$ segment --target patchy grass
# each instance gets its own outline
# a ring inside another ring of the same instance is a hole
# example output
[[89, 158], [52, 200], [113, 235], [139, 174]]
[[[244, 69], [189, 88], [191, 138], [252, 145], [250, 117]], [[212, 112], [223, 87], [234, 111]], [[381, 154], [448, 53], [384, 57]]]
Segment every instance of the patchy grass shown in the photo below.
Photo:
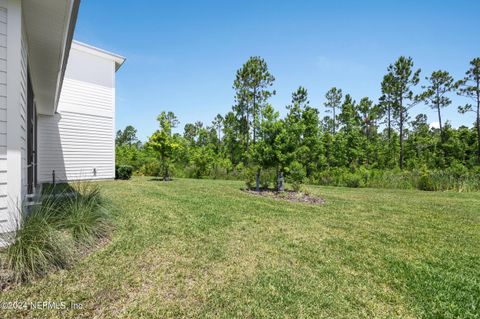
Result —
[[478, 318], [480, 311], [480, 193], [437, 193], [405, 190], [354, 189], [326, 187], [310, 187], [311, 193], [326, 199], [324, 205], [285, 202], [241, 192], [242, 182], [180, 179], [165, 183], [135, 176], [131, 181], [102, 182], [103, 195], [115, 203], [114, 212], [116, 228], [111, 242], [68, 270], [61, 270], [33, 283], [2, 294], [0, 301], [52, 301], [82, 304], [82, 309], [48, 310], [1, 310], [4, 317], [160, 318], [165, 317], [269, 317], [416, 318]]

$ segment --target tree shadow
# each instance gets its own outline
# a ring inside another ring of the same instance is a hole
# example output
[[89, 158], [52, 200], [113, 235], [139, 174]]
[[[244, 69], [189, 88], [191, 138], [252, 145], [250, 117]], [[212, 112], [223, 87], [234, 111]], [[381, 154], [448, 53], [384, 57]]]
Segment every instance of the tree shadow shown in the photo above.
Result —
[[164, 182], [172, 182], [176, 180], [171, 178], [168, 180], [164, 180], [163, 178], [159, 177], [154, 177], [147, 180], [149, 181]]

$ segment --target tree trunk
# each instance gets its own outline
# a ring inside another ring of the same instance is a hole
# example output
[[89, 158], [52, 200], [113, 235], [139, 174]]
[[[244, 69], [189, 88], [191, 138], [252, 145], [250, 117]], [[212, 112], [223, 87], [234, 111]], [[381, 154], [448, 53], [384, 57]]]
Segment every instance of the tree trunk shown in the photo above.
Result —
[[284, 181], [283, 172], [280, 170], [279, 169], [277, 176], [277, 191], [282, 192], [284, 191]]
[[477, 113], [476, 111], [477, 117], [476, 121], [477, 131], [477, 160], [479, 164], [480, 162], [480, 92], [478, 88], [479, 86], [478, 82], [477, 85]]
[[244, 131], [245, 129], [244, 135], [245, 133], [245, 140], [246, 142], [245, 147], [245, 151], [248, 152], [249, 144], [250, 133], [249, 131], [250, 127], [249, 126], [249, 121], [250, 117], [249, 116], [248, 111], [247, 109], [246, 121]]
[[387, 113], [388, 117], [387, 122], [388, 122], [387, 126], [388, 124], [388, 133], [387, 131], [388, 136], [389, 144], [391, 144], [391, 109], [390, 105], [387, 109]]
[[163, 165], [163, 170], [162, 175], [163, 181], [167, 181], [168, 177], [168, 168], [165, 162], [165, 158], [163, 154], [160, 157], [162, 167]]
[[257, 144], [256, 143], [256, 129], [257, 119], [256, 102], [256, 88], [254, 88], [253, 101], [253, 145]]
[[442, 144], [444, 141], [444, 136], [442, 122], [441, 116], [440, 105], [437, 105], [437, 110], [439, 122], [440, 133], [441, 139]]
[[400, 100], [400, 148], [399, 165], [401, 170], [403, 170], [404, 154], [403, 146], [404, 138], [403, 133], [404, 117], [404, 113], [403, 109], [402, 100]]
[[335, 107], [332, 108], [333, 112], [333, 134], [337, 133], [336, 132], [336, 120]]

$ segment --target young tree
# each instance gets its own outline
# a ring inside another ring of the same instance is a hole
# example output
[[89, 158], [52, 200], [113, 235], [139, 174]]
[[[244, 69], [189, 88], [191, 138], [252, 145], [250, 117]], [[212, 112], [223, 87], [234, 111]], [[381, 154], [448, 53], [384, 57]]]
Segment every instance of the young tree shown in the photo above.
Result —
[[480, 57], [473, 59], [470, 63], [470, 67], [467, 71], [464, 79], [457, 82], [456, 86], [458, 89], [456, 94], [467, 97], [473, 100], [476, 105], [476, 109], [475, 111], [471, 103], [464, 106], [459, 107], [459, 112], [463, 114], [467, 112], [475, 112], [476, 114], [477, 147], [477, 162], [480, 163]]
[[221, 138], [221, 133], [224, 120], [224, 119], [221, 114], [217, 114], [213, 121], [212, 122], [213, 127], [215, 128], [218, 134], [219, 135], [217, 137], [220, 142]]
[[[281, 158], [282, 150], [282, 143], [279, 138], [284, 128], [283, 122], [279, 120], [279, 114], [271, 105], [267, 105], [262, 110], [262, 118], [260, 122], [258, 143], [254, 146], [254, 159], [262, 168], [266, 169], [271, 167], [275, 167], [277, 171], [277, 190], [283, 190], [283, 185], [278, 185], [278, 178], [283, 170]], [[257, 189], [258, 185], [256, 185]]]
[[336, 110], [340, 107], [342, 98], [342, 90], [335, 87], [333, 87], [325, 94], [326, 101], [323, 105], [327, 108], [326, 112], [331, 112], [332, 114], [332, 119], [333, 123], [332, 130], [332, 134], [335, 134], [337, 126], [336, 119]]
[[438, 118], [441, 138], [442, 144], [444, 141], [444, 134], [442, 122], [441, 109], [446, 107], [451, 104], [451, 99], [446, 95], [454, 89], [454, 80], [452, 76], [446, 71], [439, 70], [432, 72], [430, 77], [425, 78], [428, 82], [428, 86], [421, 86], [425, 91], [420, 94], [418, 98], [423, 101], [433, 109], [437, 111]]
[[170, 178], [170, 169], [171, 161], [173, 154], [174, 150], [178, 148], [179, 145], [172, 136], [172, 128], [178, 124], [178, 121], [176, 117], [173, 112], [162, 112], [157, 118], [158, 122], [159, 120], [160, 129], [155, 132], [149, 139], [147, 143], [147, 147], [151, 149], [158, 154], [161, 167], [162, 175], [164, 181], [168, 181]]
[[393, 64], [389, 65], [388, 70], [387, 68], [388, 73], [384, 78], [382, 85], [382, 93], [391, 96], [393, 100], [394, 111], [393, 116], [397, 119], [399, 127], [399, 135], [400, 149], [399, 164], [401, 170], [404, 166], [404, 126], [408, 118], [408, 111], [415, 103], [416, 99], [411, 89], [419, 83], [420, 69], [414, 71], [413, 68], [414, 63], [411, 57], [406, 57], [402, 56]]
[[169, 111], [168, 112], [162, 111], [160, 115], [157, 118], [157, 122], [158, 120], [161, 129], [166, 131], [169, 135], [171, 135], [172, 129], [176, 127], [177, 126], [179, 122], [177, 118], [173, 112]]
[[197, 128], [194, 124], [190, 123], [187, 123], [184, 128], [184, 132], [183, 135], [184, 139], [188, 141], [190, 144], [191, 145], [195, 144], [196, 136], [197, 138], [198, 132]]
[[241, 140], [242, 136], [240, 129], [240, 124], [237, 119], [234, 113], [231, 111], [226, 114], [224, 118], [223, 129], [223, 148], [225, 153], [228, 157], [230, 161], [234, 165], [238, 164], [243, 160], [242, 154], [244, 150], [242, 146]]
[[245, 147], [248, 151], [250, 130], [252, 130], [252, 136], [253, 144], [255, 144], [261, 110], [267, 101], [276, 92], [270, 89], [275, 79], [269, 72], [267, 64], [263, 58], [257, 56], [249, 57], [247, 62], [237, 71], [233, 86], [236, 92], [234, 110], [237, 114], [237, 118], [244, 122], [244, 127], [243, 134], [245, 134]]
[[438, 143], [432, 134], [425, 114], [418, 114], [410, 123], [410, 127], [408, 139], [405, 144], [405, 152], [408, 156], [407, 166], [410, 168], [417, 167], [433, 166], [437, 167], [442, 165], [443, 159], [440, 161], [437, 160], [441, 157], [436, 154], [436, 146]]
[[395, 92], [385, 85], [383, 83], [390, 83], [394, 81], [392, 74], [388, 73], [384, 77], [382, 82], [382, 95], [379, 100], [379, 104], [381, 115], [385, 117], [385, 122], [384, 122], [387, 126], [387, 134], [389, 145], [391, 145], [392, 126], [393, 111], [397, 103]]
[[136, 145], [139, 141], [136, 135], [137, 131], [133, 126], [129, 125], [127, 126], [126, 126], [124, 130], [118, 130], [116, 134], [116, 139], [115, 141], [117, 146], [129, 145], [128, 146]]
[[338, 120], [342, 125], [342, 129], [348, 132], [352, 131], [352, 130], [360, 125], [360, 119], [357, 113], [356, 107], [357, 109], [356, 103], [353, 99], [350, 94], [346, 94], [344, 101], [341, 106], [341, 112], [338, 116]]
[[304, 151], [300, 159], [301, 163], [302, 163], [306, 170], [306, 177], [309, 178], [313, 172], [317, 170], [319, 166], [320, 156], [322, 150], [320, 140], [320, 133], [319, 129], [320, 125], [319, 120], [319, 113], [317, 109], [308, 105], [304, 109], [302, 113], [303, 130], [303, 142], [302, 144]]
[[359, 165], [364, 155], [364, 149], [361, 148], [361, 128], [360, 126], [361, 122], [358, 114], [357, 105], [350, 94], [346, 94], [344, 101], [341, 106], [341, 112], [338, 116], [339, 123], [341, 123], [340, 133], [335, 136], [337, 142], [345, 143], [345, 146], [342, 150], [342, 154], [349, 165]]
[[379, 109], [378, 105], [374, 105], [372, 100], [367, 97], [362, 98], [357, 106], [358, 116], [360, 120], [361, 125], [363, 134], [367, 139], [371, 139], [372, 134], [376, 129], [376, 122], [379, 116]]
[[365, 165], [368, 166], [373, 162], [374, 162], [378, 159], [378, 155], [379, 147], [377, 144], [377, 121], [380, 115], [380, 109], [379, 105], [374, 105], [372, 100], [367, 97], [363, 97], [360, 101], [356, 106], [357, 116], [359, 120], [360, 124], [360, 143], [359, 147], [365, 161]]

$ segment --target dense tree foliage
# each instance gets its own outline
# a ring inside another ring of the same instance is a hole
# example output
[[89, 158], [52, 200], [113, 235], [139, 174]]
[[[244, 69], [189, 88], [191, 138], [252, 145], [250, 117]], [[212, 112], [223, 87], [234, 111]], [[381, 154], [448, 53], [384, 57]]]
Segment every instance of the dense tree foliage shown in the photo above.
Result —
[[[390, 186], [397, 187], [407, 184], [426, 189], [475, 189], [479, 187], [480, 157], [480, 58], [473, 59], [464, 79], [456, 82], [448, 72], [440, 70], [432, 73], [420, 88], [420, 69], [415, 69], [412, 58], [402, 56], [389, 66], [381, 84], [382, 95], [377, 102], [365, 96], [358, 102], [349, 94], [335, 87], [326, 92], [324, 106], [329, 115], [321, 116], [319, 110], [310, 104], [307, 88], [300, 87], [292, 93], [292, 102], [286, 106], [287, 114], [282, 118], [268, 100], [275, 94], [273, 87], [275, 79], [268, 69], [267, 63], [261, 57], [252, 57], [238, 70], [233, 85], [235, 92], [235, 102], [230, 112], [216, 115], [209, 127], [200, 122], [186, 124], [182, 134], [171, 132], [180, 123], [172, 112], [163, 112], [158, 116], [159, 128], [144, 145], [138, 142], [135, 129], [130, 126], [117, 133], [117, 165], [131, 164], [139, 174], [160, 176], [167, 181], [173, 172], [175, 176], [246, 179], [252, 188], [273, 186], [280, 190], [284, 188], [284, 179], [296, 187], [304, 182], [351, 186], [388, 186], [386, 180], [391, 180]], [[461, 113], [475, 112], [477, 118], [473, 127], [462, 126], [454, 129], [441, 111], [452, 105], [451, 95], [455, 93], [470, 98], [475, 102], [458, 108]], [[437, 112], [439, 127], [430, 127], [425, 114], [411, 115], [412, 106], [423, 103]]]

